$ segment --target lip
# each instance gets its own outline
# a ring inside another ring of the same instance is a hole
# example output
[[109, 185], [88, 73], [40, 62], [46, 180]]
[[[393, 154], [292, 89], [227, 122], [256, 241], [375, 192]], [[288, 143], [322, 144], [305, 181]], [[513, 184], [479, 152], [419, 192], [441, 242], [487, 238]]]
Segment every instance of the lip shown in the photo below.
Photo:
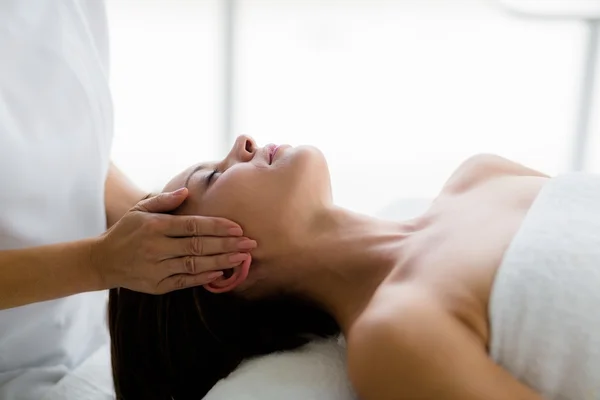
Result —
[[268, 159], [268, 164], [271, 165], [280, 146], [274, 144], [270, 144], [266, 146], [266, 147]]
[[270, 144], [264, 147], [265, 151], [265, 157], [268, 164], [271, 165], [275, 162], [277, 157], [281, 155], [283, 151], [291, 148], [294, 147], [288, 144], [277, 145], [273, 144]]

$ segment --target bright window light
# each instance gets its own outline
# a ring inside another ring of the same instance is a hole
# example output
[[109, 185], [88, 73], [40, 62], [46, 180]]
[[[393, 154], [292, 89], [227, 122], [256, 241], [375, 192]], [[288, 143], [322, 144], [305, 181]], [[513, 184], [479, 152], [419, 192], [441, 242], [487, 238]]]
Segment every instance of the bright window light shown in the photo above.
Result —
[[[382, 0], [345, 1], [323, 0], [238, 0], [235, 19], [233, 131], [253, 136], [260, 145], [268, 143], [313, 144], [325, 152], [330, 165], [336, 202], [360, 212], [373, 213], [398, 198], [433, 197], [453, 169], [470, 154], [493, 152], [554, 175], [566, 169], [575, 122], [583, 30], [576, 22], [543, 23], [516, 19], [495, 6], [494, 1]], [[109, 5], [112, 33], [112, 82], [117, 110], [114, 158], [141, 186], [156, 188], [185, 166], [205, 159], [223, 156], [221, 121], [221, 6], [221, 1], [136, 1], [110, 0]]]

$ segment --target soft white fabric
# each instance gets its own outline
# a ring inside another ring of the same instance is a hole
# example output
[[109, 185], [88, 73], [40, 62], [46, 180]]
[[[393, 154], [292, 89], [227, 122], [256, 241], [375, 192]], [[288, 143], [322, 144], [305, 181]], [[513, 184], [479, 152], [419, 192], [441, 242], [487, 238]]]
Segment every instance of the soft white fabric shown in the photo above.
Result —
[[[108, 49], [106, 24], [103, 3], [97, 0], [1, 0], [0, 8], [0, 250], [22, 248], [96, 236], [105, 230], [103, 191], [112, 136], [112, 106], [107, 83]], [[105, 323], [106, 292], [97, 292], [0, 311], [0, 400], [40, 399], [45, 391], [78, 366], [108, 341]]]
[[108, 366], [110, 366], [110, 345], [107, 343], [90, 356], [80, 365], [69, 373], [47, 392], [44, 395], [40, 400], [111, 400], [115, 399], [112, 377], [108, 370]]
[[551, 400], [600, 399], [600, 176], [581, 174], [570, 174], [557, 177], [545, 184], [508, 249], [496, 277], [490, 302], [491, 342], [491, 357], [521, 381]]
[[356, 399], [347, 376], [345, 361], [345, 347], [343, 341], [331, 339], [313, 342], [296, 351], [273, 354], [245, 362], [227, 378], [220, 382], [205, 396], [204, 400], [352, 400]]

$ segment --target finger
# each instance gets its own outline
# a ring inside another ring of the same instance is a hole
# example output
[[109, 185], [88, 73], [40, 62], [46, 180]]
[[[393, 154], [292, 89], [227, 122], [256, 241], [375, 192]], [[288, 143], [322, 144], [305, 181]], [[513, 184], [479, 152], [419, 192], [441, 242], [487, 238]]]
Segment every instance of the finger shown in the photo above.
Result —
[[170, 276], [177, 274], [184, 274], [193, 275], [236, 267], [250, 256], [246, 253], [229, 253], [216, 256], [196, 257], [179, 257], [163, 261], [162, 264], [165, 268], [164, 272]]
[[172, 237], [207, 236], [241, 236], [243, 233], [241, 228], [238, 224], [223, 218], [188, 215], [184, 216], [180, 215], [165, 215], [164, 218], [168, 222], [165, 234]]
[[182, 188], [172, 192], [162, 193], [148, 199], [140, 201], [134, 208], [136, 210], [154, 213], [162, 213], [172, 211], [181, 205], [186, 198], [188, 194], [187, 188]]
[[157, 288], [159, 293], [167, 293], [176, 290], [194, 287], [209, 284], [223, 275], [222, 270], [217, 272], [210, 272], [194, 275], [180, 274], [171, 276], [160, 282]]
[[195, 236], [195, 237], [171, 239], [170, 249], [166, 249], [165, 254], [170, 258], [188, 256], [210, 256], [233, 252], [249, 252], [257, 247], [257, 242], [246, 237], [236, 238], [228, 238], [204, 236]]

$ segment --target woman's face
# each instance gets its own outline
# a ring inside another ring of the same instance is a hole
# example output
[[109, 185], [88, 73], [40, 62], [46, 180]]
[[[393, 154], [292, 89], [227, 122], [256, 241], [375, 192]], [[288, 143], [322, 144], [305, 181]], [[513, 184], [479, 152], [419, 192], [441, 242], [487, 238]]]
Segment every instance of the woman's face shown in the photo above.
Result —
[[299, 229], [303, 229], [306, 224], [310, 224], [318, 211], [331, 204], [331, 188], [327, 164], [321, 152], [312, 147], [297, 147], [268, 145], [259, 149], [251, 138], [241, 135], [235, 142], [230, 152], [222, 161], [218, 162], [195, 165], [182, 172], [167, 184], [164, 191], [171, 191], [184, 186], [188, 186], [189, 196], [178, 213], [223, 217], [240, 224], [244, 231], [244, 235], [258, 241], [259, 245], [256, 254], [274, 251]]

